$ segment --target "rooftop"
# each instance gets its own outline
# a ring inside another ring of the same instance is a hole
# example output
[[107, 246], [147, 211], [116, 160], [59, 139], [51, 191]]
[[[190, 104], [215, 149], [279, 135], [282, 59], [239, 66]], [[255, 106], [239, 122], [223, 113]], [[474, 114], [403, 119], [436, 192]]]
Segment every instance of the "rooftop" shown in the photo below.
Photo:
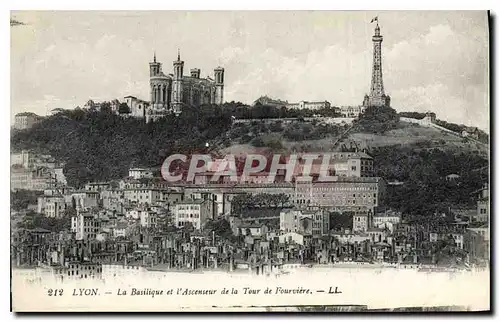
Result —
[[204, 204], [202, 203], [206, 202], [210, 200], [196, 199], [194, 200], [186, 200], [177, 202], [177, 205], [188, 204]]
[[16, 117], [21, 116], [29, 116], [38, 117], [38, 115], [32, 112], [22, 112], [20, 113], [19, 113], [15, 115]]

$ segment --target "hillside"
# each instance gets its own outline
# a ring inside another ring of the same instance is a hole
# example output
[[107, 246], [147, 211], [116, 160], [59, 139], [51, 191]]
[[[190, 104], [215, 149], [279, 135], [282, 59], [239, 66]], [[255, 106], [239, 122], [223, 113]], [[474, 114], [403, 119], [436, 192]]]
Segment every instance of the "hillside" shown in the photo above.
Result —
[[488, 145], [469, 139], [460, 137], [431, 127], [425, 127], [418, 125], [404, 122], [400, 122], [399, 128], [388, 131], [382, 134], [366, 133], [351, 133], [338, 144], [346, 144], [350, 142], [356, 142], [361, 149], [370, 149], [374, 147], [392, 146], [411, 147], [417, 149], [431, 149], [436, 148], [458, 152], [461, 151], [468, 151], [474, 153], [479, 153], [487, 157], [489, 150]]
[[466, 151], [488, 156], [489, 146], [472, 139], [455, 135], [449, 131], [442, 131], [434, 127], [427, 127], [411, 123], [400, 121], [398, 114], [392, 108], [374, 107], [367, 109], [360, 119], [351, 124], [333, 124], [317, 119], [306, 121], [298, 119], [294, 121], [270, 120], [261, 119], [247, 123], [241, 123], [233, 124], [227, 136], [230, 140], [230, 147], [224, 149], [224, 153], [240, 153], [253, 148], [266, 148], [281, 152], [313, 152], [340, 151], [344, 146], [349, 147], [354, 143], [361, 149], [369, 150], [375, 147], [389, 146], [410, 147], [417, 149], [430, 149], [437, 148], [457, 152]]
[[29, 130], [13, 131], [11, 135], [11, 150], [16, 151], [27, 149], [52, 155], [56, 160], [65, 163], [64, 172], [70, 185], [80, 186], [89, 181], [117, 179], [126, 176], [129, 168], [136, 166], [160, 166], [168, 155], [176, 153], [192, 153], [205, 151], [205, 142], [223, 137], [231, 124], [230, 115], [224, 114], [221, 108], [214, 106], [207, 106], [196, 110], [187, 110], [178, 117], [170, 116], [157, 122], [146, 124], [142, 121], [132, 118], [124, 118], [107, 111], [99, 111], [82, 109], [68, 110], [46, 118]]
[[[401, 181], [405, 183], [389, 195], [386, 205], [410, 215], [412, 219], [428, 220], [433, 213], [457, 206], [474, 207], [475, 198], [473, 192], [481, 188], [489, 179], [488, 167], [489, 162], [487, 145], [432, 128], [401, 122], [394, 110], [377, 108], [369, 111], [353, 124], [329, 124], [316, 120], [308, 122], [299, 119], [291, 122], [273, 121], [254, 121], [242, 124], [231, 124], [232, 112], [216, 106], [207, 106], [196, 110], [187, 110], [178, 117], [170, 116], [157, 122], [147, 124], [137, 119], [120, 117], [109, 112], [78, 109], [62, 112], [49, 117], [29, 130], [13, 131], [11, 137], [12, 150], [29, 149], [49, 154], [65, 164], [64, 171], [70, 185], [80, 187], [86, 182], [118, 179], [126, 176], [128, 168], [136, 166], [160, 166], [167, 156], [176, 153], [200, 153], [217, 152], [221, 155], [247, 153], [256, 149], [279, 153], [335, 151], [350, 146], [353, 141], [360, 149], [366, 149], [374, 158], [374, 175], [390, 181]], [[453, 182], [445, 180], [448, 174], [458, 174], [459, 178]], [[204, 145], [210, 141], [210, 152]]]
[[[231, 129], [228, 136], [231, 140], [230, 146], [225, 148], [223, 152], [237, 154], [265, 148], [279, 153], [339, 151], [355, 142], [359, 149], [366, 149], [374, 158], [374, 175], [382, 177], [388, 181], [398, 181], [406, 183], [390, 191], [385, 205], [409, 215], [410, 220], [422, 221], [438, 220], [434, 213], [447, 213], [451, 207], [475, 208], [475, 197], [473, 192], [479, 189], [488, 181], [489, 149], [488, 145], [434, 128], [400, 121], [398, 115], [393, 109], [381, 108], [369, 108], [360, 120], [350, 125], [326, 125], [319, 122], [308, 124], [302, 121], [286, 124], [279, 122], [268, 124], [257, 122]], [[458, 174], [459, 178], [453, 182], [446, 180], [448, 174]], [[318, 132], [322, 133], [321, 137], [317, 138]]]

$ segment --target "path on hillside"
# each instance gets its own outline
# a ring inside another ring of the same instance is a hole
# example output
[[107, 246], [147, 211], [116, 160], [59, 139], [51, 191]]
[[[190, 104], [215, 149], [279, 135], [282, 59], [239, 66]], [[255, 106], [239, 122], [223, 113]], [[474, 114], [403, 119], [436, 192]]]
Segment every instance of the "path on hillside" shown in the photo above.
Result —
[[355, 124], [354, 122], [350, 124], [348, 129], [343, 132], [340, 136], [340, 137], [335, 140], [332, 146], [332, 150], [333, 150], [337, 147], [340, 142], [348, 137], [347, 135], [353, 128]]
[[[459, 133], [447, 129], [435, 124], [430, 125], [425, 127], [432, 128], [442, 133], [454, 136], [461, 139], [466, 139], [468, 144], [472, 147], [479, 150], [487, 153], [489, 149], [489, 144], [480, 141], [471, 137], [464, 137]], [[348, 129], [341, 134], [333, 143], [332, 150], [336, 150], [342, 142], [347, 144], [348, 135], [353, 129], [355, 124], [354, 123], [350, 125]], [[440, 145], [435, 145], [432, 147], [437, 147]], [[442, 146], [446, 146], [449, 144], [445, 144]], [[425, 126], [420, 125], [421, 128]]]

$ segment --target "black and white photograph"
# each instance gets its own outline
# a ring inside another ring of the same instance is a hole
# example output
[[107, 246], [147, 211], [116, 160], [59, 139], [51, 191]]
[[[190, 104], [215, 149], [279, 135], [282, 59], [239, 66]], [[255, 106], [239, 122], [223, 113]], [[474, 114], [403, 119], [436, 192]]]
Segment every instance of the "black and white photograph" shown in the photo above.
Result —
[[490, 11], [298, 11], [169, 11], [165, 10], [121, 11], [17, 11], [10, 11], [10, 271], [11, 311], [18, 312], [490, 312], [491, 253], [490, 210]]

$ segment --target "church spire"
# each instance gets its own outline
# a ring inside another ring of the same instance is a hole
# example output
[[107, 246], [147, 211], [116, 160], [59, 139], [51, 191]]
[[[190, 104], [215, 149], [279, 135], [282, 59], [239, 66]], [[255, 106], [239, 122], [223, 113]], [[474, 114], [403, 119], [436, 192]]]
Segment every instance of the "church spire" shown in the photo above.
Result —
[[156, 63], [156, 51], [154, 51], [154, 58], [153, 62]]
[[180, 61], [180, 50], [178, 47], [178, 55], [177, 60]]

